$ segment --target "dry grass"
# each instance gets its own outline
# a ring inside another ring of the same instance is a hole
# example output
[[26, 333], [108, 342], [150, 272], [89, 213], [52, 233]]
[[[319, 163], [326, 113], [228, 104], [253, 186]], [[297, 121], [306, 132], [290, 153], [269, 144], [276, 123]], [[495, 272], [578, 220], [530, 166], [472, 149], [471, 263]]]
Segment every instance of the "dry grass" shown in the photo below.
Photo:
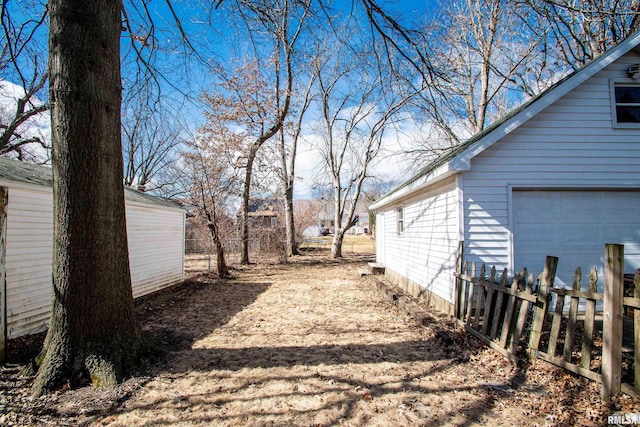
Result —
[[[598, 407], [584, 398], [598, 394], [596, 385], [583, 383], [554, 368], [525, 372], [463, 333], [444, 318], [425, 328], [375, 291], [375, 278], [358, 276], [358, 269], [373, 258], [370, 253], [348, 254], [346, 259], [331, 260], [325, 252], [314, 252], [282, 265], [266, 262], [246, 267], [235, 267], [231, 280], [218, 280], [206, 274], [195, 276], [187, 285], [146, 301], [138, 307], [142, 328], [166, 348], [167, 353], [150, 364], [143, 373], [110, 392], [89, 387], [68, 391], [43, 400], [27, 401], [30, 406], [22, 412], [14, 404], [9, 421], [21, 425], [182, 426], [202, 425], [231, 426], [328, 426], [333, 425], [366, 426], [423, 425], [427, 426], [568, 425], [602, 425], [610, 408]], [[7, 378], [16, 396], [28, 389], [28, 382]], [[368, 241], [353, 240], [353, 248], [368, 250]], [[188, 268], [194, 271], [202, 267], [202, 259]]]

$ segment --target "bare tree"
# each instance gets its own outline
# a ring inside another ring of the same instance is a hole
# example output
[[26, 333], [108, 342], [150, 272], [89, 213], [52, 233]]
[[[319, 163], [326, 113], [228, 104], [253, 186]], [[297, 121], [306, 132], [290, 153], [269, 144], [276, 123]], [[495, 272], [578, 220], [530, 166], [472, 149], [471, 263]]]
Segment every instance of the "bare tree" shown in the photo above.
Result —
[[168, 108], [161, 103], [148, 104], [149, 97], [145, 96], [146, 92], [142, 92], [143, 96], [138, 96], [123, 108], [123, 120], [122, 127], [123, 135], [124, 181], [125, 185], [132, 186], [144, 191], [152, 191], [160, 189], [167, 184], [162, 178], [166, 177], [168, 170], [178, 160], [181, 141], [181, 126]]
[[547, 41], [548, 66], [564, 69], [574, 70], [603, 53], [623, 40], [633, 32], [639, 30], [640, 4], [634, 0], [523, 0], [528, 8], [522, 10], [522, 26]]
[[[263, 47], [270, 50], [270, 74], [273, 83], [268, 84], [265, 76], [260, 74], [261, 68], [258, 62], [254, 61], [253, 70], [244, 75], [244, 80], [226, 75], [226, 94], [214, 94], [204, 97], [212, 109], [208, 118], [210, 123], [218, 104], [224, 106], [228, 111], [218, 118], [228, 121], [232, 120], [242, 127], [249, 138], [244, 150], [245, 172], [242, 195], [240, 224], [241, 252], [241, 264], [249, 264], [248, 240], [249, 236], [249, 220], [248, 216], [253, 169], [258, 153], [263, 145], [280, 131], [289, 112], [293, 83], [293, 60], [294, 48], [304, 27], [306, 18], [309, 12], [310, 0], [303, 1], [283, 0], [237, 1], [241, 7], [237, 9], [247, 24], [247, 29], [258, 27], [263, 29], [268, 41]], [[228, 115], [229, 101], [237, 107], [233, 119]], [[262, 51], [261, 58], [266, 57]]]
[[386, 73], [380, 71], [383, 64], [375, 62], [373, 52], [366, 50], [354, 51], [355, 45], [340, 43], [336, 45], [329, 44], [319, 51], [317, 58], [314, 62], [317, 81], [316, 89], [322, 118], [318, 137], [320, 141], [317, 145], [323, 159], [325, 169], [332, 187], [335, 231], [331, 249], [333, 257], [342, 257], [342, 242], [347, 231], [357, 223], [356, 209], [363, 187], [369, 175], [369, 169], [383, 146], [385, 131], [399, 118], [398, 114], [410, 99], [412, 95], [400, 94], [385, 90], [385, 83], [381, 80]]
[[[21, 4], [21, 10], [15, 10], [9, 2], [2, 2], [0, 14], [2, 29], [0, 40], [3, 47], [0, 53], [0, 71], [2, 79], [11, 80], [0, 83], [0, 96], [14, 100], [11, 105], [4, 103], [0, 106], [0, 155], [11, 154], [21, 160], [36, 162], [45, 162], [49, 160], [50, 142], [44, 134], [33, 131], [38, 127], [33, 121], [39, 117], [45, 123], [49, 118], [41, 116], [49, 109], [46, 93], [47, 76], [46, 63], [46, 47], [39, 43], [38, 33], [42, 33], [48, 11], [40, 4]], [[13, 15], [19, 15], [21, 19], [15, 19]]]
[[229, 208], [229, 201], [238, 190], [239, 183], [238, 170], [233, 167], [233, 148], [229, 146], [229, 141], [224, 142], [200, 135], [190, 145], [190, 151], [184, 154], [185, 160], [191, 176], [191, 183], [190, 200], [192, 205], [196, 207], [197, 212], [205, 221], [215, 248], [217, 276], [221, 278], [230, 277], [224, 252], [225, 237], [229, 237], [228, 228], [228, 218], [226, 212]]
[[298, 254], [298, 243], [299, 237], [295, 230], [297, 226], [303, 225], [296, 225], [294, 203], [294, 188], [296, 177], [296, 172], [295, 167], [298, 145], [303, 128], [303, 121], [312, 101], [312, 89], [315, 82], [315, 75], [312, 74], [302, 94], [296, 100], [297, 111], [292, 123], [279, 131], [278, 148], [280, 162], [280, 166], [277, 171], [284, 191], [285, 229], [285, 251], [287, 256], [290, 257]]
[[[483, 2], [472, 0], [462, 0], [442, 5], [438, 12], [420, 31], [419, 44], [425, 58], [429, 58], [429, 65], [439, 71], [427, 76], [430, 80], [421, 82], [423, 86], [414, 102], [414, 117], [421, 117], [424, 138], [406, 150], [407, 156], [423, 164], [472, 135], [481, 131], [527, 97], [534, 95], [552, 83], [549, 71], [542, 66], [545, 60], [542, 38], [533, 33], [515, 32], [512, 28], [521, 26], [521, 15], [518, 5], [502, 0], [490, 0]], [[404, 82], [417, 90], [416, 82], [408, 78]]]

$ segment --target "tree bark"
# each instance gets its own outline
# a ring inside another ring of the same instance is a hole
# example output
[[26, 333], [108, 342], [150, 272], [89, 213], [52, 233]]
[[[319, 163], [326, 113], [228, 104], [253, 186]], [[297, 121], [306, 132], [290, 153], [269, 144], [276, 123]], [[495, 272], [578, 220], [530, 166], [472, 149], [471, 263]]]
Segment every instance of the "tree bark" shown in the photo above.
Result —
[[293, 183], [292, 182], [285, 189], [285, 234], [286, 238], [285, 247], [287, 257], [291, 257], [299, 254], [295, 231], [294, 211], [293, 202]]
[[140, 340], [140, 334], [134, 316], [124, 209], [123, 166], [120, 131], [120, 112], [121, 108], [120, 43], [122, 4], [120, 0], [50, 0], [48, 4], [50, 19], [49, 54], [50, 91], [53, 152], [53, 190], [54, 210], [52, 314], [48, 332], [42, 352], [37, 361], [39, 368], [33, 391], [37, 395], [57, 389], [67, 383], [73, 386], [88, 377], [95, 386], [114, 386], [135, 368]]
[[208, 227], [215, 247], [216, 253], [216, 268], [217, 274], [219, 278], [227, 278], [230, 276], [228, 268], [226, 263], [223, 244], [220, 238], [220, 235], [217, 223], [217, 215], [215, 212], [215, 205], [213, 208], [213, 215], [211, 215], [207, 212], [206, 214], [208, 218], [209, 222]]
[[262, 144], [257, 141], [251, 147], [247, 159], [247, 164], [245, 170], [245, 174], [241, 211], [240, 239], [241, 241], [241, 258], [240, 263], [243, 265], [249, 265], [249, 249], [248, 245], [249, 239], [249, 219], [248, 215], [250, 199], [250, 194], [252, 175], [253, 164], [259, 148]]

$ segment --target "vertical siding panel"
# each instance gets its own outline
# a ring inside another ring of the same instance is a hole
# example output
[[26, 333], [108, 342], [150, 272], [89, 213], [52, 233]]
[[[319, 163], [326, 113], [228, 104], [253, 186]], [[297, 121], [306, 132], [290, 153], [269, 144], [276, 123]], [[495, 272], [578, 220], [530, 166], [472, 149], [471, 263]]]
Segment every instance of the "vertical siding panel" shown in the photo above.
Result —
[[9, 338], [42, 331], [46, 329], [51, 301], [52, 251], [53, 220], [52, 209], [52, 193], [50, 188], [42, 187], [42, 189], [9, 188], [8, 218], [7, 225], [7, 253], [6, 257], [7, 279], [7, 334]]

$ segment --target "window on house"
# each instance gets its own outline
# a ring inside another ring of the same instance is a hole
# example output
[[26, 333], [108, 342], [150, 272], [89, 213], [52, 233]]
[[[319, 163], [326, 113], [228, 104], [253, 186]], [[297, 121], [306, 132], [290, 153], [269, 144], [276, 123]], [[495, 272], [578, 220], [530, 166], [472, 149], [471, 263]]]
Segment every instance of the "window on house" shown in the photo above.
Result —
[[271, 228], [276, 228], [277, 226], [277, 218], [273, 217], [271, 219]]
[[397, 229], [397, 234], [403, 234], [404, 230], [404, 214], [403, 207], [400, 207], [396, 209]]
[[614, 125], [617, 127], [636, 127], [640, 126], [640, 84], [628, 83], [615, 83], [613, 86], [614, 114]]

